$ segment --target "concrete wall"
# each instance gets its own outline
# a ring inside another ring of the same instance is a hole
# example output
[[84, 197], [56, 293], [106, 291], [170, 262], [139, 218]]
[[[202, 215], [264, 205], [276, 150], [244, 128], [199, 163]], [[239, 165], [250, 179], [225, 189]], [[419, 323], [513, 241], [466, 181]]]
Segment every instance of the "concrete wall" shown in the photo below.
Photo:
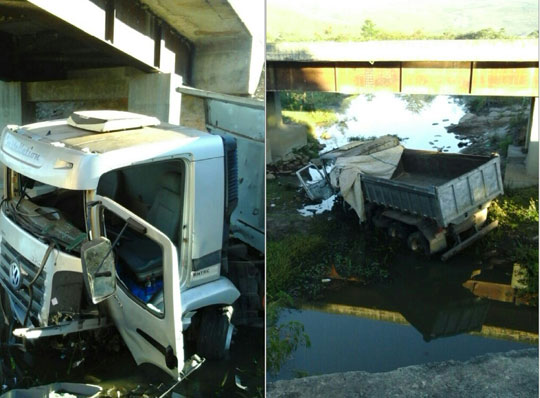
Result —
[[[8, 123], [23, 124], [39, 121], [66, 118], [75, 110], [102, 109], [124, 110], [156, 116], [162, 121], [180, 125], [181, 101], [181, 94], [176, 92], [176, 88], [182, 84], [182, 77], [171, 73], [144, 73], [131, 68], [119, 67], [113, 68], [90, 69], [75, 72], [64, 80], [41, 81], [24, 83], [16, 82], [0, 82], [0, 122], [3, 126]], [[204, 128], [204, 109], [195, 116], [201, 119]]]

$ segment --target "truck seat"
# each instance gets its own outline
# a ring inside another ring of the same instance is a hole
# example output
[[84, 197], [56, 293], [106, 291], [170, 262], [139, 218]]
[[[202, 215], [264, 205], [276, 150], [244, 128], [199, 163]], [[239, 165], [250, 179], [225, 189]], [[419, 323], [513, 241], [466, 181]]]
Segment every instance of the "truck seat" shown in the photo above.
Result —
[[[176, 246], [181, 215], [182, 195], [183, 190], [181, 177], [179, 173], [168, 172], [162, 176], [159, 190], [158, 190], [148, 213], [147, 221], [169, 237], [169, 238]], [[125, 261], [128, 267], [136, 277], [137, 280], [142, 282], [150, 278], [162, 275], [162, 250], [159, 244], [147, 238], [142, 238], [138, 239], [133, 239], [122, 243], [118, 250], [118, 254], [121, 259]]]
[[120, 171], [111, 171], [101, 176], [98, 185], [97, 189], [97, 193], [102, 196], [105, 196], [113, 200], [115, 200], [117, 196], [121, 182], [122, 175]]

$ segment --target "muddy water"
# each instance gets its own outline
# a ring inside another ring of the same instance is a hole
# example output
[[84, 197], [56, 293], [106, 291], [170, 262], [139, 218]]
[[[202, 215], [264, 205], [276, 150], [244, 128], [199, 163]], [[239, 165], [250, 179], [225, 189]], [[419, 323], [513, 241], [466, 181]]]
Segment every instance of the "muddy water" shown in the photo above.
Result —
[[269, 381], [296, 377], [301, 374], [311, 375], [350, 371], [384, 372], [405, 366], [448, 360], [466, 360], [481, 354], [527, 348], [538, 344], [538, 309], [476, 296], [463, 286], [472, 277], [490, 282], [509, 283], [509, 277], [505, 272], [476, 265], [469, 259], [458, 256], [449, 263], [422, 260], [413, 255], [404, 254], [400, 259], [401, 263], [391, 268], [391, 281], [372, 287], [366, 287], [350, 282], [332, 280], [330, 288], [319, 301], [301, 304], [300, 309], [284, 311], [279, 322], [294, 320], [302, 322], [311, 341], [311, 348], [300, 347], [275, 377], [269, 377]]
[[[60, 356], [53, 352], [46, 352], [34, 357], [34, 367], [26, 367], [26, 376], [18, 378], [17, 388], [32, 385], [66, 381], [92, 384], [102, 386], [105, 396], [118, 397], [141, 397], [145, 394], [149, 397], [158, 397], [174, 384], [173, 380], [151, 366], [137, 366], [126, 347], [121, 347], [119, 352], [101, 352], [94, 347], [83, 353], [75, 352], [73, 356], [68, 355]], [[264, 373], [264, 332], [263, 328], [239, 327], [234, 334], [229, 355], [222, 361], [207, 361], [183, 382], [173, 390], [185, 397], [263, 397]], [[103, 346], [107, 345], [110, 341], [104, 341]]]
[[460, 140], [452, 133], [448, 133], [444, 127], [452, 123], [456, 124], [465, 113], [463, 107], [453, 101], [452, 97], [446, 96], [427, 97], [423, 96], [411, 96], [395, 95], [388, 92], [375, 95], [361, 95], [354, 98], [344, 112], [337, 114], [339, 122], [328, 128], [320, 127], [316, 129], [316, 134], [320, 142], [326, 145], [324, 152], [346, 144], [354, 137], [378, 137], [388, 134], [395, 134], [404, 139], [403, 144], [410, 149], [439, 150], [447, 152], [458, 152]]

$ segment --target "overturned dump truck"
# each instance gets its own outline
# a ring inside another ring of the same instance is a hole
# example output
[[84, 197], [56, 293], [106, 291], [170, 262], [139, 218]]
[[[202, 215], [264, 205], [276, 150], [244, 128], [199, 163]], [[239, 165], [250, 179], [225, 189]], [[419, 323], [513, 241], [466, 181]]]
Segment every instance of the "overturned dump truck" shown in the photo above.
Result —
[[0, 213], [0, 293], [4, 320], [9, 328], [8, 339], [19, 338], [12, 344], [96, 329], [114, 324], [137, 362], [153, 364], [179, 380], [199, 366], [203, 359], [196, 355], [186, 361], [184, 357], [184, 338], [191, 330], [199, 356], [210, 358], [222, 357], [232, 338], [232, 306], [240, 295], [239, 289], [227, 278], [227, 250], [230, 216], [237, 203], [237, 181], [236, 144], [234, 139], [160, 122], [152, 117], [117, 111], [88, 111], [74, 113], [67, 119], [20, 126], [6, 126], [1, 135], [0, 161], [4, 166], [4, 192]]
[[387, 230], [390, 236], [405, 239], [410, 249], [427, 254], [443, 252], [441, 259], [446, 260], [496, 227], [497, 221], [485, 225], [491, 200], [503, 193], [499, 156], [477, 156], [408, 149], [400, 145], [398, 138], [391, 136], [385, 136], [374, 140], [354, 142], [321, 155], [319, 166], [312, 163], [297, 171], [297, 175], [311, 200], [328, 198], [336, 192], [354, 209], [362, 222], [366, 221]]

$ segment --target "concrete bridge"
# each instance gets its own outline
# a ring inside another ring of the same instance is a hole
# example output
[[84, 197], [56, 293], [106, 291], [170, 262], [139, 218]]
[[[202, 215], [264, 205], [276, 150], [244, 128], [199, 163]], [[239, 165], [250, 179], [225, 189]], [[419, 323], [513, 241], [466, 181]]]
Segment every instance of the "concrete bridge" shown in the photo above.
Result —
[[0, 0], [0, 129], [9, 124], [22, 124], [67, 117], [73, 110], [90, 109], [116, 109], [156, 116], [162, 121], [220, 133], [235, 134], [240, 154], [239, 166], [241, 200], [233, 216], [234, 235], [262, 251], [264, 247], [264, 102], [246, 99], [242, 102], [237, 96], [252, 97], [258, 88], [259, 97], [264, 96], [264, 1], [213, 0]]
[[317, 42], [313, 43], [290, 43], [268, 44], [267, 49], [267, 91], [290, 90], [313, 91], [326, 91], [348, 93], [371, 93], [381, 91], [410, 94], [478, 95], [517, 96], [538, 97], [538, 40], [405, 40], [401, 41], [375, 41], [352, 43]]
[[69, 103], [84, 106], [136, 111], [154, 115], [163, 120], [175, 123], [180, 123], [181, 107], [191, 114], [196, 110], [201, 117], [201, 105], [191, 97], [182, 102], [176, 88], [183, 84], [204, 90], [228, 94], [249, 95], [254, 93], [260, 81], [264, 59], [264, 1], [240, 2], [235, 0], [195, 2], [188, 0], [79, 0], [60, 1], [40, 0], [3, 0], [0, 4], [0, 51], [2, 55], [0, 66], [0, 125], [11, 123], [28, 123], [51, 115], [43, 115], [46, 109], [52, 112], [68, 113]]
[[531, 112], [528, 129], [529, 133], [525, 148], [528, 152], [524, 165], [527, 174], [535, 180], [538, 176], [538, 39], [519, 40], [427, 40], [375, 41], [351, 43], [322, 42], [306, 43], [280, 43], [267, 45], [267, 99], [268, 115], [274, 115], [279, 121], [281, 110], [275, 96], [275, 92], [287, 90], [338, 92], [350, 94], [364, 93], [389, 92], [408, 94], [499, 96], [529, 97], [531, 101]]

